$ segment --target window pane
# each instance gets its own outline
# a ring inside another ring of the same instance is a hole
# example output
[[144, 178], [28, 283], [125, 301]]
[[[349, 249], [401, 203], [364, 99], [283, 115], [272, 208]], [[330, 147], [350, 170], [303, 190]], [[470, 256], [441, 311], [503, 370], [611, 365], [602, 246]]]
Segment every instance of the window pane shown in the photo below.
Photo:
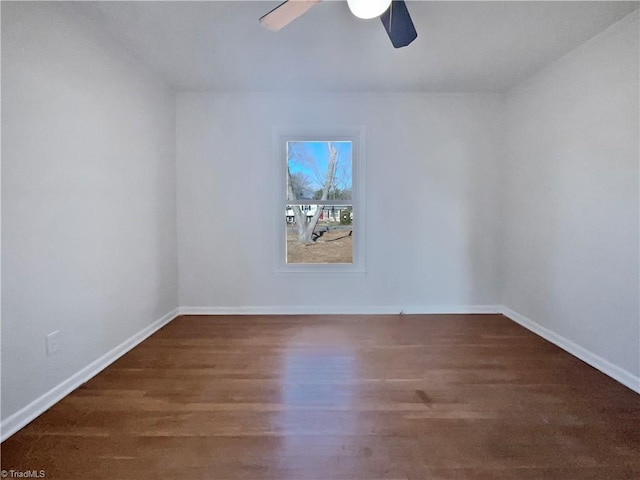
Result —
[[339, 205], [295, 205], [287, 206], [285, 211], [286, 225], [286, 259], [288, 264], [334, 264], [338, 263], [349, 264], [353, 263], [353, 233], [352, 229], [353, 217], [353, 210], [351, 206]]
[[288, 141], [287, 146], [287, 199], [292, 200], [352, 200], [352, 141]]

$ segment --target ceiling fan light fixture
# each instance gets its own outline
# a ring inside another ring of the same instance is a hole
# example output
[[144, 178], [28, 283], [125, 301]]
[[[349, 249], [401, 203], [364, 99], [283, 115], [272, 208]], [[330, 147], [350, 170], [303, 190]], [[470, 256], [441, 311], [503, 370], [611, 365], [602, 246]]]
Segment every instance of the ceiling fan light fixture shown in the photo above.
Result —
[[349, 8], [356, 17], [363, 19], [372, 19], [380, 16], [391, 6], [391, 0], [347, 0]]

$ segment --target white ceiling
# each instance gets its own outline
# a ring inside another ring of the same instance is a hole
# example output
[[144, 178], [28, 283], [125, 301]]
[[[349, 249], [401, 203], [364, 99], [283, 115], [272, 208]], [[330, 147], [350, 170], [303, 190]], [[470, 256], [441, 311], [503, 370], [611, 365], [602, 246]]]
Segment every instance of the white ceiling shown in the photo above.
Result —
[[638, 7], [639, 2], [558, 2], [554, 1], [534, 2], [455, 2], [407, 1], [418, 34], [417, 40], [408, 47], [396, 50], [392, 46], [379, 20], [363, 21], [351, 15], [344, 1], [325, 1], [279, 32], [266, 31], [258, 23], [258, 18], [281, 2], [276, 1], [110, 2], [74, 2], [68, 6], [84, 15], [118, 41], [131, 53], [179, 90], [314, 92], [393, 91], [503, 92], [547, 64], [559, 58]]

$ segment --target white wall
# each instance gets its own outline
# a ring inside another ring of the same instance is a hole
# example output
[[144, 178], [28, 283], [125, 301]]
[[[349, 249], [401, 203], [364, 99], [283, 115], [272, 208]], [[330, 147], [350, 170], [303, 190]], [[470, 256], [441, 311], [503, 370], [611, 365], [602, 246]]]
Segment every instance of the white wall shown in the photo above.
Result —
[[[297, 311], [311, 312], [342, 311], [449, 311], [496, 303], [496, 167], [501, 148], [502, 97], [489, 95], [355, 94], [334, 95], [202, 94], [179, 94], [177, 102], [177, 154], [180, 305], [190, 311]], [[367, 274], [275, 274], [273, 265], [277, 250], [275, 226], [279, 217], [277, 173], [281, 169], [273, 155], [272, 128], [276, 125], [360, 125], [366, 127], [367, 249]], [[330, 303], [314, 294], [316, 287], [332, 299]]]
[[[2, 301], [2, 417], [3, 421], [104, 354], [177, 307], [177, 271], [175, 231], [175, 106], [173, 93], [147, 71], [61, 5], [2, 2]], [[60, 353], [46, 357], [44, 335], [59, 329]]]
[[504, 168], [503, 273], [503, 303], [563, 342], [606, 368], [640, 390], [639, 247], [639, 53], [638, 15], [637, 11], [507, 94], [506, 113], [508, 152]]

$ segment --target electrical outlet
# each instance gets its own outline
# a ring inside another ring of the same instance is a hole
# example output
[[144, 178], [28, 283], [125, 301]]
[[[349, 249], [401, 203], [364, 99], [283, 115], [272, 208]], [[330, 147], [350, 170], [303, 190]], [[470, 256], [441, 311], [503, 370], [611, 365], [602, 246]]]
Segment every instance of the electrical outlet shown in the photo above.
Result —
[[50, 356], [56, 354], [59, 350], [60, 345], [58, 340], [59, 330], [57, 330], [45, 336], [45, 342], [47, 355]]

